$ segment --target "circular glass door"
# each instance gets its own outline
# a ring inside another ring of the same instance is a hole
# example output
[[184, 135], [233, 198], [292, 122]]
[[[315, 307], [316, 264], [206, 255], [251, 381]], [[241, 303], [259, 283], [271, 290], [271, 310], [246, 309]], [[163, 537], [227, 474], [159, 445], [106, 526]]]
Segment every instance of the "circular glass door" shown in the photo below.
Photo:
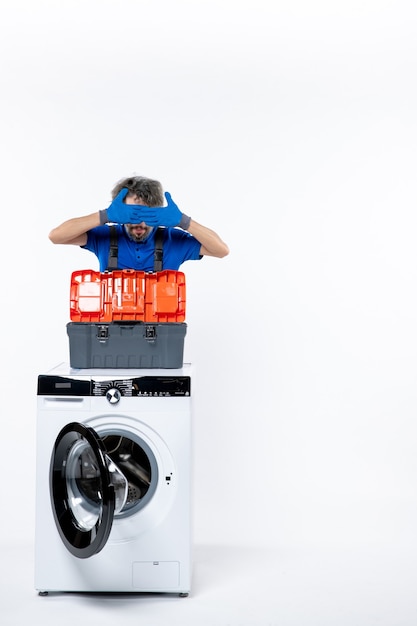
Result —
[[99, 552], [105, 545], [110, 533], [115, 512], [122, 509], [126, 501], [128, 492], [127, 482], [123, 475], [109, 458], [99, 436], [93, 429], [78, 423], [70, 423], [63, 428], [56, 439], [51, 462], [50, 485], [52, 508], [58, 531], [65, 545], [72, 554], [80, 558], [87, 558]]

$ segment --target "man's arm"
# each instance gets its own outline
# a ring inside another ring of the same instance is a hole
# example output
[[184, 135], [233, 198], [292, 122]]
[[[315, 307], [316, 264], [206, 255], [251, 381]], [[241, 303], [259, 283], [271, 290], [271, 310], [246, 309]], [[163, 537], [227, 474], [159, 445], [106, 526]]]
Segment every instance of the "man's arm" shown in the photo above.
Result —
[[87, 232], [95, 227], [108, 222], [113, 222], [122, 224], [129, 223], [139, 223], [143, 221], [141, 214], [144, 208], [144, 205], [126, 204], [125, 199], [128, 194], [128, 189], [123, 188], [113, 200], [107, 209], [90, 214], [86, 216], [70, 219], [51, 231], [48, 238], [55, 244], [69, 244], [81, 246], [87, 244]]
[[161, 226], [170, 227], [179, 227], [187, 231], [195, 237], [200, 242], [201, 246], [200, 254], [221, 258], [229, 254], [229, 248], [221, 239], [216, 232], [196, 222], [181, 211], [173, 200], [169, 192], [165, 192], [165, 198], [168, 204], [163, 207], [154, 207], [142, 206], [142, 216], [143, 220], [147, 225], [155, 227]]
[[59, 226], [53, 229], [49, 234], [49, 238], [53, 244], [69, 244], [81, 246], [85, 245], [87, 242], [87, 231], [95, 227], [100, 225], [100, 214], [97, 212], [84, 216], [70, 219], [64, 222]]
[[195, 237], [201, 244], [200, 254], [202, 255], [223, 258], [229, 254], [229, 249], [226, 243], [223, 242], [217, 233], [191, 219], [189, 226], [187, 231]]

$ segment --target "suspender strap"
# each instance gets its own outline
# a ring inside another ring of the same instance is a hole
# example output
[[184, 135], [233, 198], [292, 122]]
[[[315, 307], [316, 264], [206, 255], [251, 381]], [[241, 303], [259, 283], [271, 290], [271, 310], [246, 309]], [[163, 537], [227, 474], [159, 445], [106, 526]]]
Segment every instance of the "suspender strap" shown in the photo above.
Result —
[[163, 263], [163, 245], [164, 227], [158, 227], [155, 234], [155, 238], [154, 261], [154, 272], [162, 271]]
[[[110, 246], [107, 271], [112, 271], [118, 268], [118, 243], [116, 226], [113, 223], [110, 227]], [[158, 227], [155, 234], [154, 263], [154, 271], [162, 271], [163, 263], [163, 247], [164, 227]]]
[[110, 227], [110, 247], [108, 261], [108, 265], [107, 270], [110, 271], [117, 269], [118, 263], [118, 247], [117, 232], [116, 227], [113, 223]]

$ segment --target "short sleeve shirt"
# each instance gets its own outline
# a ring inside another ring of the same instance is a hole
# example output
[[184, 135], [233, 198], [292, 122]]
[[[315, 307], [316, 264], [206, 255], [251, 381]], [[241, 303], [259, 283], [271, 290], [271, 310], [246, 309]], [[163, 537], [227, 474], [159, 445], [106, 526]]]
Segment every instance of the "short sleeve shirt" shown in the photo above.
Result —
[[[155, 228], [144, 242], [135, 242], [127, 235], [124, 225], [116, 225], [118, 240], [118, 269], [131, 269], [149, 272], [154, 270]], [[164, 231], [163, 246], [163, 269], [178, 270], [181, 264], [188, 260], [198, 260], [202, 258], [200, 254], [201, 245], [199, 241], [189, 233], [180, 229], [166, 227]], [[105, 271], [108, 266], [108, 260], [110, 248], [110, 227], [106, 224], [90, 230], [87, 234], [88, 239], [86, 245], [81, 247], [94, 253], [99, 261], [100, 271]]]

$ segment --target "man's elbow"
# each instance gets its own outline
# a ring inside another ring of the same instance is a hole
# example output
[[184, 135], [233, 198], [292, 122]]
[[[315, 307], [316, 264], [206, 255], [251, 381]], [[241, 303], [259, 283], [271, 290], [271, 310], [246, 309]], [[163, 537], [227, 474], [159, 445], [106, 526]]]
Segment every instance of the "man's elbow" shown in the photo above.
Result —
[[230, 251], [228, 246], [225, 244], [223, 244], [219, 254], [218, 255], [219, 258], [223, 258], [227, 256], [228, 256]]
[[57, 237], [56, 229], [52, 229], [54, 230], [51, 230], [48, 236], [49, 240], [54, 244], [58, 244], [61, 243], [61, 242], [58, 236]]

